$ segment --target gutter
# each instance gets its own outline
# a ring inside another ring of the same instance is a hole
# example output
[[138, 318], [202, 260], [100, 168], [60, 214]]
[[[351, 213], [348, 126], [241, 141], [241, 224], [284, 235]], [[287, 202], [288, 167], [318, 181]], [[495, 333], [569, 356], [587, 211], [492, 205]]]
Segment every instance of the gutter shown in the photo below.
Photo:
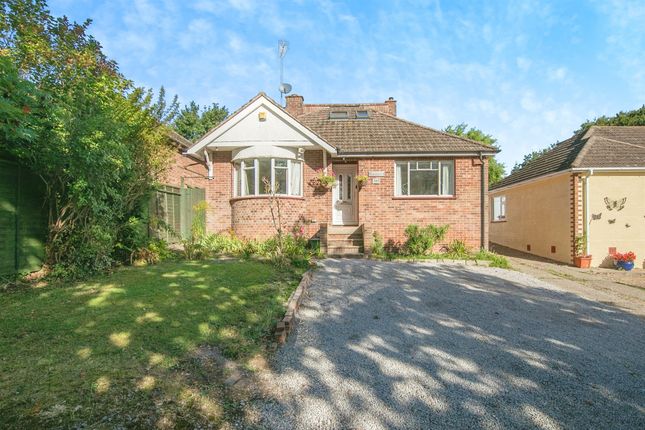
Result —
[[498, 152], [487, 152], [481, 151], [479, 152], [430, 152], [408, 153], [390, 153], [386, 152], [372, 153], [338, 153], [336, 157], [343, 158], [368, 158], [385, 157], [389, 158], [412, 157], [452, 157], [457, 156], [482, 157], [483, 154], [493, 156]]
[[645, 167], [595, 167], [591, 168], [572, 168], [530, 178], [497, 188], [491, 188], [489, 192], [496, 193], [509, 189], [513, 187], [543, 180], [569, 173], [587, 173], [591, 170], [598, 172], [645, 172]]
[[603, 172], [610, 172], [614, 171], [619, 172], [645, 172], [645, 166], [641, 167], [604, 167], [582, 168], [575, 168], [569, 169], [573, 172], [591, 172], [592, 175], [594, 171]]
[[487, 248], [485, 241], [485, 194], [487, 189], [487, 185], [485, 182], [485, 164], [482, 152], [479, 153], [479, 158], [481, 162], [480, 175], [480, 242], [482, 250]]

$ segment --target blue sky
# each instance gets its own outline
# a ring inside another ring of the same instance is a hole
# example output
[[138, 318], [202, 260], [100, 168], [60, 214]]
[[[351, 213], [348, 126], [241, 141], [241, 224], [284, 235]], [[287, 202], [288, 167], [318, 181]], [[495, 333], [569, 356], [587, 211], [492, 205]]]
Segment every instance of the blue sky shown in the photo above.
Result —
[[123, 73], [138, 85], [157, 89], [163, 84], [171, 94], [178, 94], [183, 104], [193, 100], [201, 104], [217, 102], [234, 110], [261, 90], [279, 100], [278, 39], [287, 39], [291, 46], [285, 60], [285, 79], [309, 103], [337, 102], [382, 101], [391, 96], [397, 100], [399, 116], [437, 128], [465, 122], [497, 137], [503, 151], [499, 157], [509, 168], [529, 152], [568, 137], [584, 119], [639, 107], [645, 102], [645, 4], [642, 0], [568, 1], [544, 1], [522, 0], [506, 2], [440, 1], [309, 1], [273, 2], [269, 0], [114, 0], [108, 1], [50, 0], [51, 12], [78, 20], [93, 18], [92, 32], [103, 45], [106, 53], [118, 62]]

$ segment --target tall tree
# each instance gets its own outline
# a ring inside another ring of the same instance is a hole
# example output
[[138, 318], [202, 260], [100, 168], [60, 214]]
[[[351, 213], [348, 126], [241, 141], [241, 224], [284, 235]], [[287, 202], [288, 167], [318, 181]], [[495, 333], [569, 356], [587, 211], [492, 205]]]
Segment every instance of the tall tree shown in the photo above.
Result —
[[227, 108], [216, 103], [202, 108], [192, 100], [190, 103], [182, 108], [173, 123], [173, 126], [177, 132], [189, 140], [194, 141], [202, 136], [211, 129], [221, 122], [228, 116], [229, 112]]
[[[179, 112], [179, 107], [178, 96], [174, 95], [173, 99], [169, 103], [166, 99], [166, 92], [164, 86], [161, 86], [156, 100], [151, 106], [151, 113], [161, 124], [171, 124], [177, 116]], [[148, 90], [145, 99], [145, 103], [150, 103], [153, 96], [152, 90]]]
[[603, 116], [596, 118], [593, 120], [588, 120], [581, 124], [580, 128], [575, 132], [576, 134], [580, 132], [585, 131], [590, 127], [594, 125], [607, 126], [641, 126], [645, 125], [645, 104], [641, 107], [630, 111], [624, 112], [622, 111], [611, 117]]
[[[0, 149], [9, 152], [40, 175], [47, 186], [50, 211], [49, 239], [46, 248], [48, 263], [68, 275], [81, 275], [106, 268], [112, 264], [117, 243], [121, 240], [124, 228], [132, 218], [140, 216], [149, 191], [169, 161], [171, 152], [166, 131], [157, 118], [152, 105], [142, 89], [136, 89], [118, 70], [116, 64], [104, 55], [99, 44], [87, 31], [90, 21], [80, 24], [51, 16], [44, 0], [13, 0], [0, 4], [0, 55], [3, 59], [3, 88], [12, 87], [22, 91], [2, 91], [0, 127], [5, 130], [0, 138]], [[16, 124], [21, 125], [23, 129], [12, 127]]]
[[[578, 134], [583, 133], [591, 127], [595, 125], [606, 126], [645, 126], [645, 104], [641, 107], [627, 112], [622, 111], [611, 117], [603, 115], [592, 120], [588, 120], [582, 123], [579, 128], [573, 134]], [[530, 162], [538, 158], [556, 146], [559, 143], [557, 142], [542, 149], [533, 151], [523, 157], [522, 161], [515, 164], [511, 171], [513, 173], [527, 165]]]
[[[468, 128], [468, 124], [464, 123], [454, 125], [450, 125], [443, 130], [447, 133], [463, 137], [479, 142], [496, 149], [500, 149], [496, 143], [498, 141], [492, 135], [484, 133], [484, 132], [474, 127]], [[490, 157], [489, 162], [488, 175], [489, 185], [494, 184], [503, 178], [505, 174], [505, 168], [504, 164], [498, 161], [495, 157]]]
[[540, 157], [550, 150], [554, 148], [558, 143], [558, 142], [552, 144], [545, 148], [538, 150], [532, 151], [531, 153], [524, 155], [522, 162], [515, 163], [511, 171], [511, 174], [523, 168], [529, 163], [534, 160]]

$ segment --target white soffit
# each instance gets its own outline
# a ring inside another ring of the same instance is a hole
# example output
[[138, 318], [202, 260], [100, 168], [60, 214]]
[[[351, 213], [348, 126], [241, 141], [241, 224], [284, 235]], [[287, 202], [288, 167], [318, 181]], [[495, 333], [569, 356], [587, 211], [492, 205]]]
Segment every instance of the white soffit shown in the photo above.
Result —
[[270, 158], [293, 159], [298, 159], [298, 152], [297, 148], [289, 148], [267, 145], [257, 145], [233, 151], [232, 161], [254, 158]]

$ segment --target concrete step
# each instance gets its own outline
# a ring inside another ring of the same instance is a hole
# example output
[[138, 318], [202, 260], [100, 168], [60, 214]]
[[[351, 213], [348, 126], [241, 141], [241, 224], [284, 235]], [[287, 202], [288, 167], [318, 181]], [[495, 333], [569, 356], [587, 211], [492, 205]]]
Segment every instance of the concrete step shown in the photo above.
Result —
[[332, 238], [328, 238], [327, 247], [350, 246], [354, 246], [363, 247], [363, 237], [357, 238], [338, 238], [334, 237]]
[[327, 246], [327, 254], [332, 255], [355, 254], [363, 252], [362, 246], [351, 245], [347, 245], [333, 246]]
[[345, 234], [343, 235], [362, 234], [362, 226], [340, 226], [328, 225], [327, 232], [328, 236], [332, 235]]
[[364, 258], [364, 254], [362, 253], [348, 253], [344, 254], [327, 254], [327, 257], [334, 258], [360, 258]]

